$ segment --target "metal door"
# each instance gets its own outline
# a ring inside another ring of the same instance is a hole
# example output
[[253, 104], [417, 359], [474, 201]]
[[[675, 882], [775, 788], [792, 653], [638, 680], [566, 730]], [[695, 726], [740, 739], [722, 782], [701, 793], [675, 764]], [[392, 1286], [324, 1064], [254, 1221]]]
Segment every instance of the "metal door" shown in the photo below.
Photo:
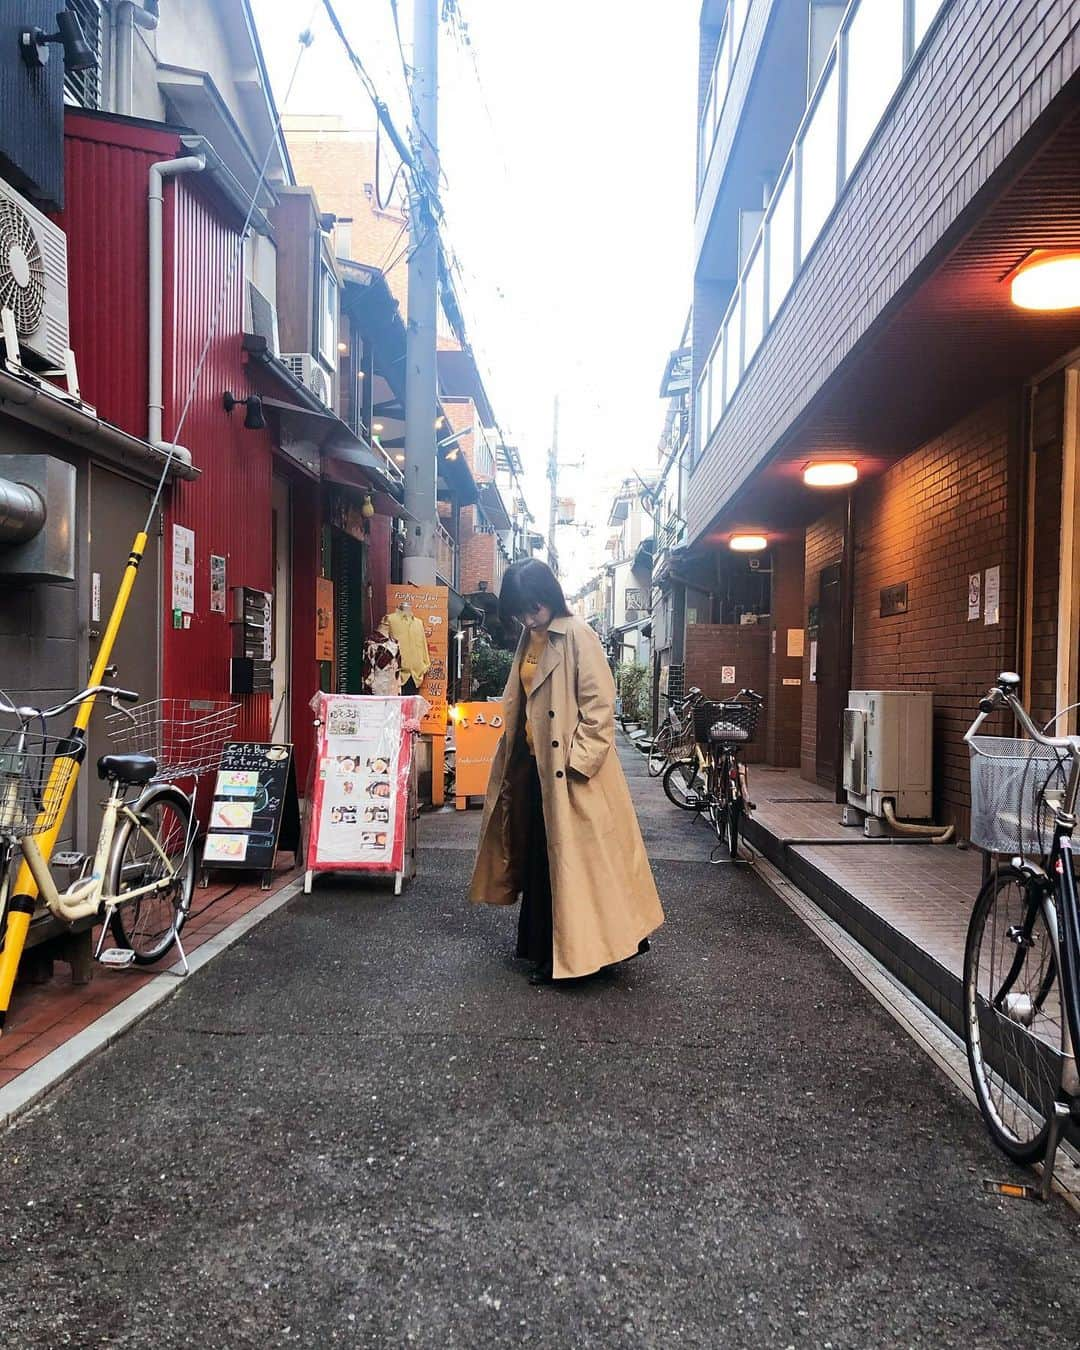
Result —
[[819, 784], [835, 788], [837, 775], [836, 761], [841, 717], [846, 701], [847, 691], [841, 688], [839, 665], [841, 629], [841, 565], [837, 562], [821, 570], [819, 577], [819, 603], [817, 649], [816, 777]]
[[[90, 471], [89, 553], [91, 576], [88, 611], [83, 623], [89, 637], [87, 675], [96, 657], [134, 537], [143, 528], [152, 497], [152, 489], [94, 464]], [[105, 681], [138, 691], [144, 702], [159, 697], [160, 681], [161, 613], [159, 516], [156, 516], [111, 659], [114, 669]], [[95, 710], [89, 733], [88, 775], [96, 777], [96, 759], [109, 748], [103, 725], [108, 709], [100, 705]]]

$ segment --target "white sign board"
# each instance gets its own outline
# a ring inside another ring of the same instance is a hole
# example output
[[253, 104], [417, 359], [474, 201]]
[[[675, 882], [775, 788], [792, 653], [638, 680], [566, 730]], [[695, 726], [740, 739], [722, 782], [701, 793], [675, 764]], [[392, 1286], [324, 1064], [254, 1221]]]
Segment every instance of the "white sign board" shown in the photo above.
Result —
[[978, 620], [981, 613], [981, 573], [969, 574], [968, 583], [968, 606], [967, 615], [968, 621]]
[[172, 534], [172, 563], [171, 608], [185, 614], [194, 613], [195, 581], [195, 536], [194, 531], [186, 527], [174, 524]]
[[984, 598], [984, 621], [986, 625], [993, 625], [998, 623], [1000, 619], [1000, 565], [986, 569], [985, 575]]
[[727, 685], [733, 685], [736, 683], [735, 666], [722, 666], [721, 675], [721, 683]]

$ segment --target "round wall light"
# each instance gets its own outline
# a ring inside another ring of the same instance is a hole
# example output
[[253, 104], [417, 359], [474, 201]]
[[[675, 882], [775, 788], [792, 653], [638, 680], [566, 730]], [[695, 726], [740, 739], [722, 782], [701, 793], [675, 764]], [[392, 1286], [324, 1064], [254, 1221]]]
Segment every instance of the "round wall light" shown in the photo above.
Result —
[[762, 534], [745, 533], [747, 534], [733, 534], [729, 541], [729, 546], [731, 550], [739, 552], [757, 552], [766, 549], [768, 545], [767, 537]]
[[1011, 282], [1011, 297], [1014, 304], [1021, 309], [1039, 311], [1056, 311], [1080, 308], [1080, 252], [1037, 250], [1013, 274]]
[[858, 478], [858, 469], [855, 464], [848, 462], [820, 462], [807, 464], [803, 470], [803, 479], [806, 484], [813, 487], [833, 487], [853, 484]]

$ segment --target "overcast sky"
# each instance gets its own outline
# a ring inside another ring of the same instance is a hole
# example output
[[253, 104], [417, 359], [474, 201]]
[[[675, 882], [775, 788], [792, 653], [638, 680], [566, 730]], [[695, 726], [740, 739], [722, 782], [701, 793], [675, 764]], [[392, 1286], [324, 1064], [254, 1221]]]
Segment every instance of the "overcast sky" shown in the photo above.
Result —
[[[678, 342], [690, 300], [697, 1], [551, 0], [542, 8], [516, 0], [459, 0], [471, 44], [444, 28], [440, 57], [440, 136], [449, 242], [463, 266], [465, 319], [502, 429], [526, 460], [529, 504], [543, 530], [547, 520], [545, 464], [551, 437], [553, 395], [560, 393], [560, 459], [584, 466], [564, 470], [560, 487], [598, 527], [586, 538], [565, 530], [559, 539], [571, 586], [583, 579], [589, 560], [601, 561], [606, 529], [605, 494], [632, 470], [652, 471], [664, 413], [657, 391], [666, 355]], [[315, 41], [303, 56], [286, 113], [339, 112], [355, 127], [373, 127], [372, 107], [343, 55], [322, 9], [288, 0], [252, 0], [280, 106], [296, 62], [298, 30], [313, 11]], [[334, 5], [354, 45], [402, 129], [409, 116], [389, 0]], [[408, 57], [412, 2], [398, 0]]]

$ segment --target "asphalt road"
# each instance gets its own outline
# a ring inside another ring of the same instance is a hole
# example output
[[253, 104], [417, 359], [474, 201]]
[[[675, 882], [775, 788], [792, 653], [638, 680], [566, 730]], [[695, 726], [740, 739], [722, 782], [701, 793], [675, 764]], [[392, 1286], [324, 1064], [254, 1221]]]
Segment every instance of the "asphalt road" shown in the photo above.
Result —
[[632, 751], [626, 753], [668, 918], [649, 955], [573, 988], [530, 988], [512, 955], [514, 913], [467, 908], [462, 899], [477, 815], [425, 818], [421, 877], [402, 898], [333, 882], [291, 902], [0, 1140], [0, 1346], [109, 1346], [648, 1347], [1076, 1346], [1080, 1330], [1078, 1218], [1059, 1201], [1045, 1208], [986, 1196], [980, 1178], [1009, 1175], [972, 1109], [751, 871], [709, 867], [705, 832], [666, 806]]

